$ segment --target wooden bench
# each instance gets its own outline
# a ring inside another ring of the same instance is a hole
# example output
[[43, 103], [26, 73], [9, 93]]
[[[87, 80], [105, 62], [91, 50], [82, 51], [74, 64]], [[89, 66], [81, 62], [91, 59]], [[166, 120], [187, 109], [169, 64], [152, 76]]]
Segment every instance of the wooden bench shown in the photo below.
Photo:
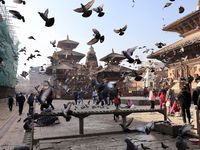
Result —
[[79, 134], [83, 135], [84, 133], [84, 118], [85, 118], [91, 115], [100, 115], [113, 114], [120, 115], [122, 118], [122, 123], [126, 124], [126, 117], [132, 113], [137, 113], [154, 112], [158, 112], [164, 115], [164, 120], [167, 120], [167, 117], [166, 108], [162, 109], [156, 109], [152, 110], [148, 109], [125, 109], [109, 110], [102, 110], [94, 111], [96, 110], [91, 111], [93, 110], [87, 111], [88, 110], [82, 111], [74, 111], [72, 114], [72, 116], [79, 118]]

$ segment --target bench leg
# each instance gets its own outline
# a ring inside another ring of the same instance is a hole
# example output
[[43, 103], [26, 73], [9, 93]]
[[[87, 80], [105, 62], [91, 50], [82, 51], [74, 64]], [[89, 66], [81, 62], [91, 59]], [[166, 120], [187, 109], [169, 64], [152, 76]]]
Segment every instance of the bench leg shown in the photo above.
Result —
[[124, 115], [122, 115], [122, 123], [125, 124], [126, 124], [127, 120], [126, 121], [126, 116]]
[[79, 134], [83, 135], [84, 133], [84, 118], [79, 118]]

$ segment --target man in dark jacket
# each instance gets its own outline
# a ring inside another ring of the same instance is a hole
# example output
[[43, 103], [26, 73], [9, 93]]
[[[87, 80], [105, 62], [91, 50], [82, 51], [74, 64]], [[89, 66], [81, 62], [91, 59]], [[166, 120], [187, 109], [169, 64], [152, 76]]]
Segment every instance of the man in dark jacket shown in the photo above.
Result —
[[10, 111], [12, 111], [12, 107], [13, 107], [14, 100], [12, 96], [9, 96], [8, 99], [8, 106]]
[[193, 91], [192, 98], [194, 105], [197, 105], [199, 110], [200, 110], [200, 81], [197, 85], [196, 89]]
[[177, 97], [180, 102], [181, 106], [182, 115], [183, 119], [183, 122], [186, 123], [186, 113], [187, 115], [188, 121], [190, 124], [191, 116], [190, 112], [191, 100], [191, 95], [189, 91], [188, 90], [187, 86], [186, 85], [184, 86], [183, 87]]
[[23, 108], [25, 100], [26, 100], [23, 94], [21, 92], [18, 98], [19, 111], [19, 115], [21, 115], [23, 111]]

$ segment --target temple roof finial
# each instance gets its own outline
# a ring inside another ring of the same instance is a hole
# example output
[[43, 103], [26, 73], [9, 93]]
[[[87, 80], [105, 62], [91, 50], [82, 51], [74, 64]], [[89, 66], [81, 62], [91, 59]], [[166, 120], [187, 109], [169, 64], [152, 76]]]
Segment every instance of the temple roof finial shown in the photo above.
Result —
[[114, 49], [112, 47], [112, 53], [114, 53]]
[[200, 0], [198, 0], [197, 7], [196, 5], [196, 10], [200, 10]]
[[67, 33], [67, 40], [69, 40], [69, 35]]

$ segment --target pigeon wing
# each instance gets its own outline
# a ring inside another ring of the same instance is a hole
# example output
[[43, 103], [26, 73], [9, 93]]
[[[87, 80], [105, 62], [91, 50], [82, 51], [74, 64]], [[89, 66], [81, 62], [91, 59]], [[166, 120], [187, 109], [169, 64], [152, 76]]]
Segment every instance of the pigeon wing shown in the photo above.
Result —
[[44, 13], [44, 15], [47, 19], [48, 17], [49, 9], [47, 8]]
[[88, 45], [92, 45], [98, 42], [100, 40], [98, 39], [94, 38], [87, 43]]
[[122, 29], [122, 31], [125, 31], [127, 29], [127, 25], [125, 25]]
[[121, 30], [117, 29], [112, 30], [116, 33], [120, 33], [120, 31]]
[[83, 13], [83, 9], [81, 8], [77, 8], [75, 9], [74, 10], [74, 11], [79, 13]]
[[127, 49], [127, 54], [130, 56], [132, 56], [134, 51], [138, 48], [137, 47], [136, 45], [135, 47]]
[[95, 0], [92, 0], [86, 4], [85, 7], [87, 10], [90, 9], [90, 8], [93, 4]]
[[95, 34], [95, 35], [100, 37], [100, 34], [98, 30], [94, 28], [95, 29], [92, 29]]

